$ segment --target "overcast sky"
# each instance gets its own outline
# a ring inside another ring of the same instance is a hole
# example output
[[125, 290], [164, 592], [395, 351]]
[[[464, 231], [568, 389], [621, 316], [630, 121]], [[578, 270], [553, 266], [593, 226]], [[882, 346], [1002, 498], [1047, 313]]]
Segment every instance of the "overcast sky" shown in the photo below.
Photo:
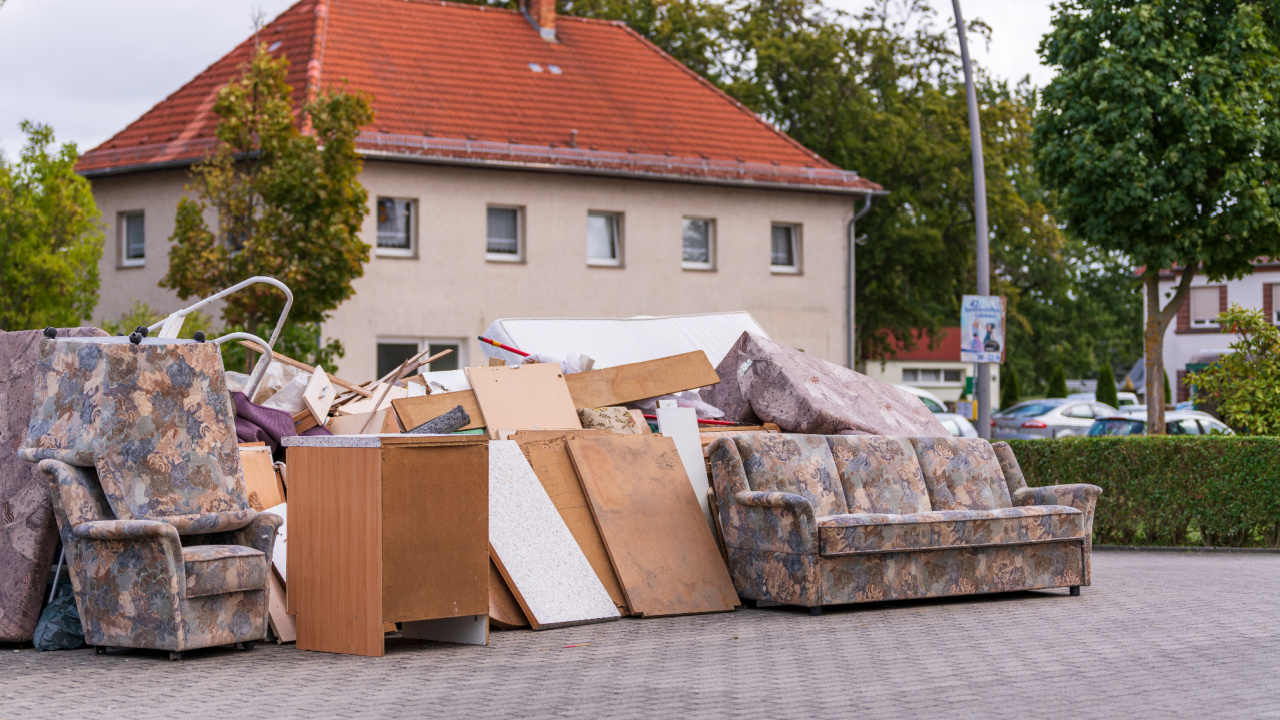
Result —
[[[109, 0], [8, 0], [0, 5], [0, 153], [15, 159], [23, 140], [17, 124], [24, 118], [52, 125], [59, 141], [75, 141], [83, 152], [102, 142], [199, 73], [249, 35], [255, 10], [273, 19], [295, 0]], [[995, 30], [989, 49], [980, 41], [972, 46], [975, 59], [992, 69], [996, 76], [1016, 80], [1029, 73], [1034, 83], [1043, 86], [1051, 74], [1037, 62], [1036, 46], [1050, 25], [1050, 0], [963, 0], [965, 16], [984, 18]], [[826, 0], [835, 7], [856, 11], [868, 5], [870, 0]], [[945, 22], [953, 13], [949, 0], [930, 0]]]

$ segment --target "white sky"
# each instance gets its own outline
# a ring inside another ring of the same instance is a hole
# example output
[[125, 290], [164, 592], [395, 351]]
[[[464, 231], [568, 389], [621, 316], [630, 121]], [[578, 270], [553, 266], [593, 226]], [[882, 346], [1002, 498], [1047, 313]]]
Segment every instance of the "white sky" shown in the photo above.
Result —
[[[51, 124], [59, 141], [75, 141], [83, 152], [102, 142], [199, 73], [249, 35], [255, 9], [273, 19], [295, 0], [109, 0], [8, 0], [0, 5], [0, 153], [12, 160], [24, 141], [17, 124], [23, 119]], [[1050, 0], [963, 0], [965, 16], [985, 19], [995, 30], [989, 50], [983, 43], [971, 43], [975, 60], [990, 67], [996, 76], [1016, 80], [1029, 73], [1038, 86], [1047, 82], [1051, 71], [1039, 65], [1035, 50], [1041, 36], [1050, 28]], [[855, 12], [869, 4], [869, 0], [826, 0], [832, 6]], [[953, 14], [949, 0], [929, 0], [947, 23]]]

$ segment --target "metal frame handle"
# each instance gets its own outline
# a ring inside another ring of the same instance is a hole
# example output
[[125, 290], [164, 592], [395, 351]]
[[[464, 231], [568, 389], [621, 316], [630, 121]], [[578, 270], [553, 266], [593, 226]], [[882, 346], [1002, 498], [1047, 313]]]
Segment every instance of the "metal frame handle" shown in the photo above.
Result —
[[249, 333], [239, 332], [233, 332], [222, 336], [211, 341], [220, 346], [227, 341], [236, 340], [245, 340], [259, 345], [262, 349], [262, 355], [251, 372], [247, 387], [247, 396], [251, 402], [273, 358], [273, 353], [271, 345], [257, 336]]
[[[278, 288], [286, 295], [286, 302], [271, 336], [269, 345], [274, 346], [290, 311], [293, 300], [293, 294], [287, 286], [274, 278], [263, 276], [254, 276], [204, 299], [186, 308], [174, 312], [164, 319], [148, 328], [152, 332], [159, 331], [157, 337], [162, 338], [176, 338], [187, 315], [215, 301], [253, 284], [264, 283]], [[258, 340], [253, 335], [246, 339]]]

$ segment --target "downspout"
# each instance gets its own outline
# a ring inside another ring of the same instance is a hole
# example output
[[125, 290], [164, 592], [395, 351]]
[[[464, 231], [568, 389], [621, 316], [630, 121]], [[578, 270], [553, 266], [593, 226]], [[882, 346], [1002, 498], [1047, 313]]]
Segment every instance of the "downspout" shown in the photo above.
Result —
[[[855, 214], [849, 222], [847, 228], [847, 278], [846, 318], [847, 322], [846, 331], [846, 348], [847, 366], [852, 370], [855, 366], [855, 288], [855, 260], [856, 256], [855, 247], [860, 242], [855, 233], [856, 223], [870, 211], [875, 196], [871, 193], [867, 193], [864, 197], [863, 208], [855, 210]], [[860, 241], [865, 244], [865, 237]]]

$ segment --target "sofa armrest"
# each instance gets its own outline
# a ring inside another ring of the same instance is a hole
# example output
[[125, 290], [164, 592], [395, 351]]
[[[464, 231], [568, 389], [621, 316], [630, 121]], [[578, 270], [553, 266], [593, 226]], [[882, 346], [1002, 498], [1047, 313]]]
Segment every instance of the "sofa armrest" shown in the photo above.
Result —
[[1067, 484], [1061, 485], [1021, 488], [1014, 493], [1013, 502], [1014, 506], [1031, 506], [1058, 505], [1072, 507], [1080, 510], [1086, 514], [1091, 522], [1097, 498], [1102, 494], [1102, 487], [1089, 484]]
[[818, 550], [817, 526], [813, 505], [799, 494], [753, 491], [749, 489], [740, 454], [732, 438], [717, 438], [709, 449], [723, 536], [726, 547], [739, 549], [758, 550], [798, 554], [816, 554]]
[[167, 523], [153, 520], [101, 520], [80, 523], [71, 530], [76, 538], [86, 540], [109, 541], [118, 541], [156, 539], [169, 539], [180, 546], [179, 534], [175, 528]]

